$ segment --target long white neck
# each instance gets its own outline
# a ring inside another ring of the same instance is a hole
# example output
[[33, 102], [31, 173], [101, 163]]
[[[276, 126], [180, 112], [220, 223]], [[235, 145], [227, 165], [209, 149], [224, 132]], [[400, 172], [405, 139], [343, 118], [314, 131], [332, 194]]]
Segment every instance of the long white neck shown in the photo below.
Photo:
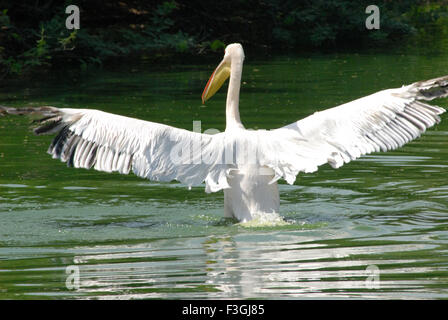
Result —
[[243, 59], [233, 59], [231, 62], [231, 69], [226, 104], [226, 130], [236, 128], [244, 128], [241, 122], [239, 112], [239, 96], [240, 92], [243, 63]]

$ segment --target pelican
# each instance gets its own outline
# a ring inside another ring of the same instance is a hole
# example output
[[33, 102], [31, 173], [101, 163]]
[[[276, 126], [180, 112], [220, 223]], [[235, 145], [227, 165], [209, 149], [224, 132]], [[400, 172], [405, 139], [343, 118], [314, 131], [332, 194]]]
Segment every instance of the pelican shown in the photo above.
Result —
[[55, 108], [51, 106], [14, 108], [0, 106], [0, 115], [13, 114], [38, 114], [36, 134], [57, 134], [47, 152], [72, 167], [127, 174], [132, 171], [135, 175], [155, 181], [169, 181], [176, 180], [191, 187], [205, 183], [206, 193], [224, 190], [224, 216], [235, 218], [242, 222], [250, 220], [259, 215], [279, 212], [279, 194], [277, 182], [281, 179], [292, 185], [300, 172], [309, 173], [317, 171], [319, 166], [327, 163], [335, 169], [368, 153], [396, 149], [418, 137], [428, 128], [439, 122], [444, 109], [423, 102], [448, 95], [448, 76], [418, 82], [398, 88], [383, 90], [347, 103], [313, 114], [303, 119], [274, 130], [247, 130], [241, 122], [239, 112], [239, 99], [244, 56], [243, 47], [238, 43], [226, 46], [224, 57], [209, 79], [202, 94], [203, 103], [212, 97], [228, 78], [229, 80], [226, 104], [226, 127], [224, 132], [210, 135], [90, 109]]

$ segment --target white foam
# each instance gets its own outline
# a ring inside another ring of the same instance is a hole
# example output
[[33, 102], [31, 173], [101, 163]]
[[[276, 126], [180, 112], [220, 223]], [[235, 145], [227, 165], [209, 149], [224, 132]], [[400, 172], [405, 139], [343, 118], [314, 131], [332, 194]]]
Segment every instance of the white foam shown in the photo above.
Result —
[[265, 212], [261, 213], [255, 212], [257, 213], [252, 213], [253, 220], [245, 221], [239, 223], [241, 226], [250, 228], [257, 227], [270, 227], [290, 225], [291, 223], [288, 222], [284, 220], [282, 216], [281, 216], [277, 213], [273, 212], [271, 213], [267, 213]]

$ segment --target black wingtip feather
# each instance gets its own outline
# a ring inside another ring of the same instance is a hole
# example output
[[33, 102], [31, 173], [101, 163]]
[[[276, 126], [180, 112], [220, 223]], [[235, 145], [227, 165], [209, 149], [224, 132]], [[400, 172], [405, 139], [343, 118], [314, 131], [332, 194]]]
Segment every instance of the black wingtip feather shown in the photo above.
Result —
[[58, 118], [51, 118], [51, 120], [48, 120], [44, 123], [45, 124], [38, 127], [33, 130], [34, 134], [37, 135], [48, 134], [53, 133], [55, 132], [57, 127], [62, 125], [62, 122], [60, 117], [56, 117]]
[[51, 153], [54, 157], [59, 158], [61, 154], [64, 144], [68, 137], [73, 134], [68, 128], [68, 126], [65, 126], [53, 140], [49, 148], [49, 153]]
[[79, 146], [79, 145], [82, 140], [80, 136], [76, 135], [75, 134], [71, 140], [71, 145], [68, 146], [68, 152], [66, 152], [67, 166], [69, 167], [73, 167], [74, 165], [74, 158], [76, 151]]

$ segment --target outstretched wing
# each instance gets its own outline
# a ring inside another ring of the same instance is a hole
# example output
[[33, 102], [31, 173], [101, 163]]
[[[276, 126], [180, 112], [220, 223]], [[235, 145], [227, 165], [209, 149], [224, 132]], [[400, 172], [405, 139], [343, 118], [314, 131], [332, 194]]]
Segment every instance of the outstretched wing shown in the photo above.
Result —
[[[24, 108], [9, 108], [0, 106], [0, 113], [19, 114], [37, 114], [41, 117], [36, 122], [40, 125], [33, 131], [37, 134], [57, 134], [49, 147], [48, 153], [66, 163], [69, 167], [93, 169], [108, 172], [116, 172], [127, 174], [132, 171], [138, 176], [155, 181], [169, 181], [176, 180], [191, 186], [206, 182], [206, 191], [215, 191], [228, 187], [226, 177], [226, 169], [222, 161], [218, 161], [222, 153], [222, 139], [218, 136], [207, 135], [152, 122], [117, 115], [96, 110], [84, 109], [60, 109], [52, 107]], [[202, 161], [204, 154], [215, 161]]]
[[269, 131], [264, 130], [221, 133], [212, 136], [175, 128], [165, 125], [116, 115], [96, 110], [80, 109], [59, 109], [51, 107], [31, 108], [9, 108], [0, 106], [0, 113], [24, 114], [37, 113], [42, 116], [37, 122], [41, 125], [34, 130], [36, 134], [58, 133], [47, 151], [55, 158], [59, 158], [69, 166], [95, 169], [108, 172], [116, 171], [127, 174], [132, 170], [138, 176], [158, 181], [177, 180], [191, 186], [206, 182], [206, 191], [213, 192], [229, 187], [226, 176], [231, 169], [249, 165], [269, 167], [275, 172], [273, 181], [283, 177], [291, 185], [299, 172], [315, 172], [320, 165], [327, 163], [336, 168], [363, 155], [376, 151], [386, 151], [397, 148], [418, 137], [427, 129], [440, 121], [439, 115], [446, 110], [420, 101], [448, 96], [448, 76], [415, 83], [401, 88], [385, 90], [315, 114], [284, 127]]
[[328, 163], [335, 169], [370, 152], [386, 151], [398, 148], [418, 137], [427, 129], [440, 121], [440, 116], [445, 110], [437, 106], [430, 105], [421, 101], [448, 96], [448, 76], [430, 80], [418, 82], [400, 88], [384, 90], [339, 106], [319, 112], [284, 127], [271, 131], [269, 147], [266, 144], [266, 150], [270, 150], [270, 155], [263, 160], [264, 164], [276, 170], [276, 178], [283, 177], [290, 183], [294, 182], [296, 175], [300, 172], [315, 172], [319, 166]]

